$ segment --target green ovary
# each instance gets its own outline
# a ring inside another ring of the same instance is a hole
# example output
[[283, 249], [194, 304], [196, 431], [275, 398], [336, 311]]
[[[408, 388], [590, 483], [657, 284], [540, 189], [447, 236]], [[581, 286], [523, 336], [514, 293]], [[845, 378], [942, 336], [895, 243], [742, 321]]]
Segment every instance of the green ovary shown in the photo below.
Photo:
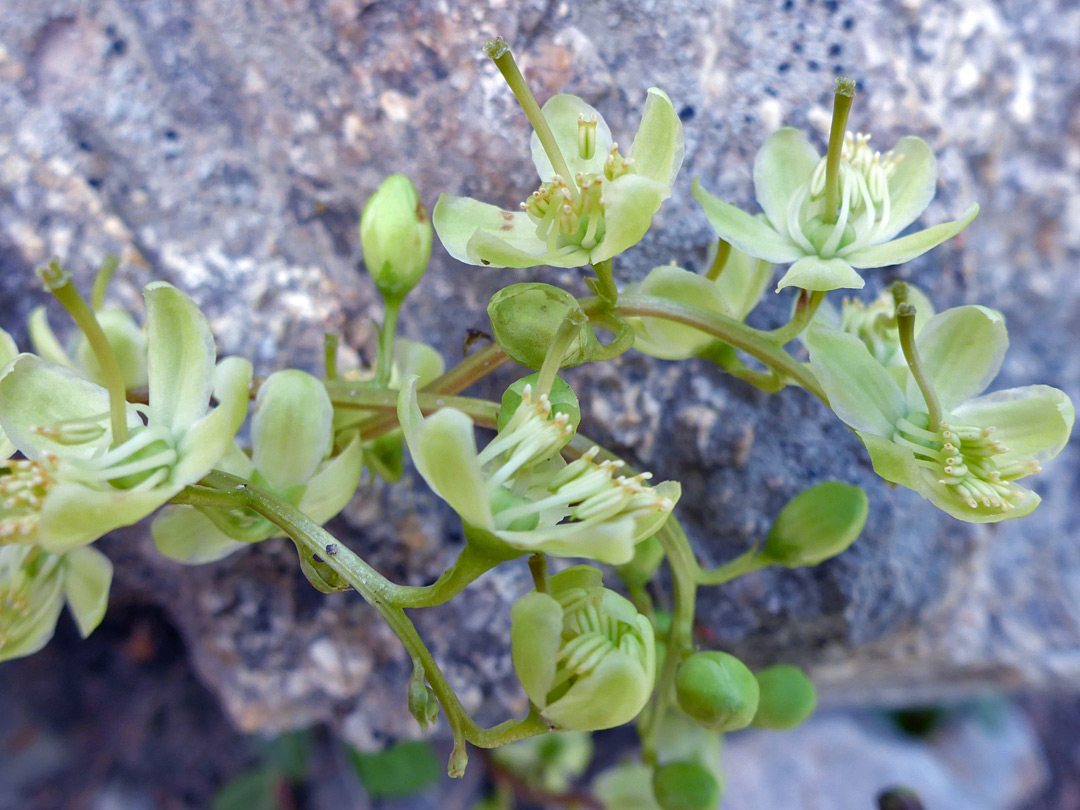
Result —
[[955, 424], [942, 420], [936, 431], [930, 430], [928, 414], [914, 411], [898, 421], [892, 440], [912, 451], [918, 463], [931, 474], [937, 484], [946, 486], [971, 508], [983, 508], [1006, 512], [1014, 508], [1022, 492], [1010, 482], [1015, 479], [1040, 470], [1036, 461], [1001, 464], [996, 458], [1009, 450], [991, 438], [994, 428]]

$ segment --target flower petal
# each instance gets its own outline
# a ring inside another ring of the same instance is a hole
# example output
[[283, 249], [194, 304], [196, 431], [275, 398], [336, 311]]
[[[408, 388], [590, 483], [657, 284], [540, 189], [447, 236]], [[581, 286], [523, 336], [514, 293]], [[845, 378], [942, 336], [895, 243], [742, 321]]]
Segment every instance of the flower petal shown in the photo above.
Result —
[[448, 503], [465, 522], [489, 531], [494, 529], [494, 520], [477, 454], [473, 422], [466, 414], [451, 408], [444, 408], [424, 419], [415, 398], [417, 378], [413, 377], [402, 388], [398, 403], [398, 416], [416, 469], [435, 493]]
[[[920, 331], [916, 343], [923, 367], [938, 396], [943, 410], [949, 412], [961, 403], [983, 392], [1000, 370], [1004, 356], [1009, 344], [1004, 318], [999, 311], [980, 306], [969, 305], [949, 309], [929, 319]], [[907, 384], [907, 399], [915, 407], [925, 410], [924, 399], [913, 377], [909, 376]]]
[[71, 481], [61, 481], [49, 493], [42, 507], [37, 534], [29, 539], [54, 553], [65, 553], [90, 543], [117, 528], [134, 524], [151, 513], [179, 491], [180, 486], [161, 486], [154, 488], [125, 490], [115, 489], [106, 484], [98, 488]]
[[702, 207], [706, 216], [714, 230], [720, 237], [745, 253], [775, 263], [790, 263], [804, 256], [804, 252], [784, 235], [773, 229], [768, 223], [716, 198], [703, 189], [699, 179], [694, 179], [691, 192]]
[[166, 507], [155, 517], [151, 525], [151, 531], [155, 545], [159, 552], [169, 558], [185, 564], [196, 565], [220, 560], [237, 550], [250, 544], [232, 538], [216, 526], [210, 518], [194, 507], [183, 505], [172, 505]]
[[[680, 304], [690, 304], [703, 310], [728, 315], [729, 311], [716, 283], [704, 277], [673, 265], [665, 265], [653, 269], [640, 284], [640, 293]], [[693, 356], [714, 340], [712, 336], [700, 330], [664, 319], [645, 317], [635, 319], [637, 336], [634, 347], [648, 355], [664, 359], [683, 359]]]
[[105, 615], [114, 567], [104, 554], [92, 547], [83, 547], [64, 555], [64, 592], [69, 608], [84, 639], [98, 626]]
[[730, 315], [737, 320], [743, 321], [759, 302], [768, 287], [774, 271], [773, 266], [768, 262], [751, 256], [738, 249], [732, 248], [723, 269], [715, 283]]
[[855, 336], [820, 326], [814, 326], [806, 332], [806, 342], [810, 355], [810, 362], [815, 375], [828, 395], [830, 407], [842, 421], [858, 431], [864, 431], [891, 439], [896, 421], [907, 413], [907, 403], [902, 392], [883, 366], [873, 359], [864, 343]]
[[877, 241], [889, 241], [916, 220], [934, 198], [937, 175], [937, 160], [932, 150], [921, 138], [908, 136], [901, 139], [893, 149], [893, 153], [901, 159], [888, 183], [890, 202], [890, 212], [889, 221], [877, 235]]
[[954, 409], [953, 413], [958, 422], [996, 429], [993, 438], [1008, 448], [1007, 452], [994, 457], [998, 464], [1035, 460], [1043, 463], [1053, 458], [1064, 448], [1070, 437], [1075, 419], [1074, 405], [1064, 392], [1050, 386], [1033, 385], [999, 391], [967, 401]]
[[322, 466], [311, 478], [297, 506], [314, 521], [321, 524], [338, 514], [348, 503], [356, 491], [363, 473], [364, 457], [362, 442], [357, 433], [343, 450]]
[[865, 284], [864, 280], [844, 259], [838, 258], [823, 259], [815, 255], [801, 258], [792, 265], [778, 283], [777, 292], [787, 287], [792, 286], [812, 291], [829, 291], [837, 289], [861, 289]]
[[[17, 346], [12, 338], [6, 331], [0, 328], [0, 378], [4, 373], [3, 368], [19, 354]], [[7, 460], [15, 451], [15, 446], [6, 436], [2, 428], [0, 428], [0, 460]]]
[[204, 476], [228, 453], [235, 437], [247, 414], [252, 373], [251, 363], [244, 358], [228, 357], [219, 362], [214, 372], [214, 396], [219, 404], [212, 411], [189, 428], [178, 445], [179, 458], [170, 475], [170, 482], [180, 488], [196, 482]]
[[[563, 729], [592, 731], [615, 727], [627, 723], [640, 713], [651, 694], [653, 683], [652, 673], [646, 673], [641, 662], [618, 649], [606, 653], [595, 668], [585, 676], [577, 680], [564, 695], [542, 710], [543, 716]], [[651, 632], [643, 638], [652, 639]]]
[[943, 223], [907, 236], [874, 246], [866, 247], [846, 253], [840, 251], [844, 258], [854, 267], [859, 269], [885, 267], [904, 263], [919, 256], [960, 233], [970, 224], [979, 212], [979, 204], [973, 204], [959, 220]]
[[589, 261], [595, 264], [618, 255], [639, 242], [651, 225], [653, 215], [657, 212], [668, 191], [659, 182], [634, 174], [627, 174], [603, 185], [602, 200], [606, 230], [603, 239], [589, 253]]
[[191, 298], [166, 282], [152, 282], [143, 289], [147, 314], [149, 403], [154, 422], [169, 427], [177, 436], [204, 415], [208, 409], [214, 380], [215, 346], [208, 323]]
[[418, 387], [422, 388], [434, 380], [445, 371], [445, 363], [440, 353], [428, 344], [399, 337], [395, 340], [390, 388], [400, 389], [402, 380], [414, 375], [418, 377]]
[[311, 375], [296, 369], [287, 369], [271, 374], [260, 386], [251, 423], [251, 434], [254, 464], [273, 489], [279, 492], [293, 486], [306, 484], [329, 451], [332, 438], [333, 405], [324, 385]]
[[788, 204], [793, 195], [809, 180], [820, 159], [818, 154], [805, 135], [799, 130], [792, 127], [784, 127], [771, 134], [758, 152], [754, 162], [753, 173], [756, 197], [773, 229], [784, 236], [788, 236], [786, 225]]
[[[564, 179], [569, 184], [577, 173], [602, 174], [605, 162], [612, 144], [612, 137], [609, 127], [597, 110], [575, 95], [560, 94], [551, 97], [542, 107], [542, 114], [547, 121], [572, 176]], [[578, 117], [583, 115], [585, 122], [595, 117], [597, 121], [595, 151], [590, 159], [580, 157], [578, 145]], [[533, 162], [542, 181], [550, 181], [556, 173], [535, 131], [530, 138], [530, 146]]]
[[432, 221], [440, 240], [452, 257], [467, 264], [495, 267], [529, 267], [543, 265], [562, 267], [576, 267], [588, 263], [587, 252], [575, 247], [566, 247], [549, 255], [546, 243], [536, 235], [536, 225], [526, 213], [505, 211], [495, 206], [468, 198], [441, 194], [433, 212]]
[[[49, 363], [32, 354], [20, 354], [0, 372], [0, 426], [10, 441], [29, 458], [37, 458], [50, 452], [60, 458], [87, 458], [111, 442], [108, 395], [104, 389], [64, 366]], [[100, 424], [105, 433], [94, 441], [81, 444], [62, 444], [39, 434], [36, 429], [69, 420], [77, 420]], [[143, 425], [135, 408], [128, 406], [128, 422], [131, 427]], [[87, 419], [100, 416], [99, 420]]]
[[[147, 385], [147, 346], [144, 332], [127, 312], [117, 309], [110, 309], [96, 313], [96, 317], [117, 360], [127, 389], [141, 388]], [[105, 380], [96, 355], [84, 335], [80, 331], [72, 348], [72, 353], [76, 366], [84, 371], [94, 381], [104, 384]]]
[[527, 552], [542, 552], [553, 556], [586, 559], [613, 565], [625, 564], [633, 558], [636, 529], [635, 522], [631, 517], [592, 525], [577, 523], [566, 523], [524, 531], [499, 530], [493, 533], [512, 548]]
[[47, 312], [45, 306], [40, 306], [33, 309], [28, 318], [27, 325], [30, 342], [34, 352], [47, 361], [60, 365], [70, 367], [74, 366], [71, 359], [49, 324]]
[[971, 523], [995, 523], [1024, 517], [1034, 511], [1041, 501], [1039, 494], [1017, 484], [1011, 484], [1010, 487], [1015, 493], [1011, 509], [1006, 511], [980, 506], [972, 507], [958, 494], [951, 488], [943, 486], [930, 486], [925, 496], [930, 502], [956, 519]]
[[[52, 637], [63, 605], [62, 578], [54, 573], [36, 576], [31, 588], [29, 610], [17, 618], [13, 625], [6, 627], [4, 636], [0, 638], [0, 662], [33, 654], [43, 648]], [[28, 550], [25, 546], [0, 546], [0, 563], [19, 564], [19, 557], [24, 557]]]
[[868, 451], [876, 474], [885, 480], [911, 489], [924, 497], [928, 497], [929, 480], [923, 474], [923, 470], [918, 464], [912, 451], [885, 438], [866, 431], [855, 431]]
[[512, 659], [515, 672], [530, 700], [542, 710], [546, 704], [547, 695], [553, 683], [563, 627], [563, 610], [559, 602], [549, 595], [532, 591], [516, 601], [511, 610], [511, 623]]
[[667, 199], [684, 159], [685, 149], [683, 127], [668, 95], [660, 89], [653, 87], [649, 89], [640, 124], [628, 156], [633, 161], [636, 174], [656, 181], [666, 190], [662, 199]]

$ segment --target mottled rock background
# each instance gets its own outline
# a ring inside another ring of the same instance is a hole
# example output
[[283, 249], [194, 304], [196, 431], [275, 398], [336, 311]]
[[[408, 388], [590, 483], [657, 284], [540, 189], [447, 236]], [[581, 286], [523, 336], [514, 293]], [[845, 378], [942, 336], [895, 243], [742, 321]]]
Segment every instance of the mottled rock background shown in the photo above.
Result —
[[[699, 267], [711, 233], [688, 193], [693, 176], [722, 197], [752, 206], [751, 162], [768, 132], [787, 123], [824, 135], [833, 76], [852, 76], [861, 88], [851, 122], [884, 149], [904, 133], [920, 134], [939, 154], [940, 189], [923, 222], [955, 217], [974, 199], [983, 213], [962, 236], [901, 270], [871, 272], [869, 294], [898, 275], [923, 285], [940, 307], [975, 302], [998, 306], [1007, 316], [1013, 345], [996, 387], [1046, 382], [1080, 397], [1080, 282], [1080, 8], [1062, 0], [945, 3], [794, 0], [763, 2], [370, 2], [362, 0], [7, 0], [0, 11], [0, 309], [4, 325], [21, 339], [25, 312], [43, 300], [32, 267], [59, 255], [85, 286], [105, 253], [119, 253], [125, 262], [111, 293], [118, 304], [139, 308], [139, 286], [160, 277], [188, 290], [208, 312], [223, 352], [245, 354], [265, 373], [288, 364], [316, 368], [324, 330], [339, 331], [359, 357], [371, 357], [378, 300], [361, 267], [356, 225], [362, 203], [385, 174], [400, 171], [414, 179], [429, 209], [443, 190], [512, 206], [534, 187], [525, 119], [478, 46], [497, 32], [512, 44], [539, 97], [573, 91], [601, 109], [618, 139], [631, 138], [647, 87], [661, 85], [673, 99], [686, 128], [687, 158], [678, 185], [645, 241], [619, 261], [618, 276], [626, 282], [667, 261]], [[765, 572], [701, 597], [700, 615], [708, 635], [754, 664], [782, 659], [810, 666], [828, 704], [896, 703], [967, 696], [981, 689], [1080, 689], [1080, 548], [1076, 508], [1080, 454], [1075, 441], [1035, 484], [1045, 501], [1029, 520], [995, 527], [965, 527], [903, 490], [891, 491], [873, 478], [865, 453], [848, 431], [799, 390], [769, 398], [698, 363], [668, 364], [629, 354], [613, 365], [576, 371], [588, 433], [685, 487], [680, 514], [703, 557], [718, 562], [746, 548], [790, 496], [825, 477], [860, 483], [871, 494], [872, 520], [853, 550], [816, 570]], [[396, 641], [356, 597], [318, 595], [303, 582], [286, 545], [270, 543], [203, 569], [182, 569], [155, 556], [145, 529], [134, 529], [102, 543], [118, 567], [115, 606], [154, 605], [177, 628], [200, 678], [242, 731], [271, 731], [325, 721], [361, 745], [416, 731], [404, 708], [405, 662]], [[450, 607], [418, 614], [418, 624], [469, 707], [493, 722], [523, 704], [506, 655], [507, 606], [524, 588], [522, 569], [483, 579]], [[449, 511], [412, 476], [406, 486], [366, 486], [333, 529], [389, 576], [415, 583], [427, 582], [448, 564], [462, 538]], [[452, 363], [469, 328], [485, 328], [484, 304], [498, 285], [529, 279], [555, 280], [583, 294], [579, 275], [545, 270], [495, 272], [460, 266], [437, 247], [429, 275], [405, 305], [404, 333], [435, 342]], [[779, 295], [754, 316], [762, 325], [778, 322], [790, 303]], [[492, 396], [514, 376], [506, 370], [477, 389]]]

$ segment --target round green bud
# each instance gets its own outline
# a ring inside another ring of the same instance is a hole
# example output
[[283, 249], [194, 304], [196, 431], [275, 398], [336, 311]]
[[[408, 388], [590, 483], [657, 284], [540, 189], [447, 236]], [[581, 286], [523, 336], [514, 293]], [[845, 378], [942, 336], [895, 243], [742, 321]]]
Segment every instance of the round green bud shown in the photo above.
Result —
[[715, 776], [703, 765], [695, 761], [684, 760], [669, 763], [656, 769], [653, 776], [653, 790], [658, 803], [663, 810], [716, 810], [722, 797], [722, 788]]
[[617, 568], [618, 573], [628, 587], [642, 587], [652, 579], [662, 562], [664, 557], [663, 547], [656, 537], [652, 536], [639, 543], [635, 546], [633, 559], [628, 563]]
[[680, 664], [676, 678], [676, 693], [679, 706], [690, 717], [708, 728], [722, 732], [734, 731], [748, 726], [753, 719], [759, 703], [759, 687], [754, 675], [741, 661], [729, 654], [717, 651], [697, 652]]
[[760, 697], [757, 711], [752, 724], [757, 727], [779, 730], [790, 729], [800, 724], [810, 717], [815, 709], [817, 700], [815, 687], [802, 670], [792, 665], [780, 664], [759, 671], [754, 675], [758, 682]]
[[388, 301], [399, 302], [421, 279], [429, 262], [432, 244], [432, 224], [411, 181], [403, 175], [390, 175], [378, 188], [365, 205], [360, 220], [359, 229], [364, 261], [381, 295]]
[[782, 509], [770, 531], [760, 555], [771, 563], [788, 567], [812, 566], [837, 555], [846, 550], [862, 531], [868, 515], [868, 499], [859, 487], [829, 480], [799, 494]]
[[576, 367], [590, 358], [597, 343], [594, 332], [576, 299], [564, 290], [544, 283], [518, 283], [500, 290], [489, 301], [488, 312], [496, 342], [515, 361], [534, 370], [540, 369], [562, 323], [570, 314], [579, 315], [581, 323], [578, 334], [570, 341], [560, 367]]

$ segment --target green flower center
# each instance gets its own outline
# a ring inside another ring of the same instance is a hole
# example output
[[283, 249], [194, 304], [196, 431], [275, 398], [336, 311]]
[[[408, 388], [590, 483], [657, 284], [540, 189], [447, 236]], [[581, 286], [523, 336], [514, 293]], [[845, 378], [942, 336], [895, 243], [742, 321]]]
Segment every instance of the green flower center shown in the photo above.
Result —
[[[566, 246], [576, 246], [588, 250], [596, 246], [603, 238], [606, 231], [602, 198], [604, 184], [624, 175], [634, 173], [633, 161], [624, 157], [619, 153], [617, 144], [613, 144], [604, 165], [603, 175], [578, 173], [573, 180], [580, 193], [575, 195], [567, 186], [565, 179], [557, 175], [553, 179], [542, 184], [521, 206], [535, 223], [537, 237], [546, 242], [549, 253]], [[588, 121], [579, 116], [578, 150], [581, 159], [592, 159], [595, 149], [595, 119]]]
[[41, 460], [8, 460], [0, 470], [4, 470], [0, 477], [0, 544], [7, 542], [18, 542], [20, 538], [30, 536], [37, 528], [41, 508], [45, 498], [55, 483], [55, 473], [58, 462], [55, 456], [49, 456]]
[[845, 298], [842, 304], [841, 315], [841, 330], [858, 338], [867, 346], [874, 359], [886, 366], [900, 349], [899, 337], [895, 315], [895, 307], [890, 296], [883, 295], [868, 305], [859, 299]]
[[929, 430], [929, 417], [926, 413], [914, 412], [898, 421], [892, 440], [912, 450], [918, 463], [936, 477], [937, 483], [950, 489], [972, 509], [982, 507], [1002, 512], [1010, 511], [1021, 496], [1021, 490], [1010, 482], [1018, 478], [1041, 470], [1035, 460], [1002, 462], [997, 458], [1009, 450], [991, 437], [995, 428], [953, 424], [943, 420], [935, 431]]

